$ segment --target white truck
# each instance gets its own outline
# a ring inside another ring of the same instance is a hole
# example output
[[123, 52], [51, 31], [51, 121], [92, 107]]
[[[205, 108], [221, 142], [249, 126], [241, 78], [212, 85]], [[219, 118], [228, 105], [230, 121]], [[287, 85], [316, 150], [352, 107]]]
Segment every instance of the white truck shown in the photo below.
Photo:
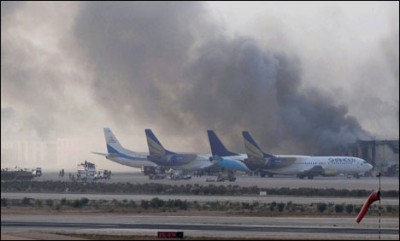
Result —
[[38, 168], [32, 170], [32, 175], [35, 177], [40, 177], [42, 174], [42, 169], [40, 167], [36, 167]]
[[89, 162], [85, 161], [84, 163], [78, 164], [77, 176], [77, 180], [81, 180], [85, 181], [90, 180], [94, 180], [96, 177], [96, 167], [94, 163]]
[[167, 177], [168, 179], [173, 180], [187, 180], [191, 179], [191, 175], [185, 173], [184, 171], [180, 170], [172, 170]]
[[96, 179], [110, 179], [111, 177], [111, 171], [109, 170], [104, 169], [100, 169], [96, 174]]

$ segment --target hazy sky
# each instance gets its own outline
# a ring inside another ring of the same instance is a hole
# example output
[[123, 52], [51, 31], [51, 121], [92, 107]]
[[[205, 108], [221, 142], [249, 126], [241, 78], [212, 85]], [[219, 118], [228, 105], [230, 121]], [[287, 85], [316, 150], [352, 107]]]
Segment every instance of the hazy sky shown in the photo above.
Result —
[[2, 2], [1, 6], [1, 140], [46, 140], [54, 138], [76, 138], [84, 141], [82, 159], [99, 160], [103, 158], [91, 155], [90, 151], [105, 151], [102, 127], [110, 127], [127, 148], [139, 151], [148, 151], [143, 129], [151, 127], [166, 148], [177, 151], [209, 152], [206, 130], [213, 128], [231, 150], [244, 152], [241, 130], [249, 130], [265, 150], [277, 154], [326, 154], [357, 139], [399, 139], [399, 2], [160, 2]]

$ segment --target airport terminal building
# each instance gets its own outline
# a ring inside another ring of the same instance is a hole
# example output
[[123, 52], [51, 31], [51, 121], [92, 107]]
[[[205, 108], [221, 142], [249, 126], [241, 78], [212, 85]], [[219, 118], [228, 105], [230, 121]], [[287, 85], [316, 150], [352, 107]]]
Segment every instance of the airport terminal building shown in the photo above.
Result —
[[17, 166], [21, 168], [30, 168], [46, 166], [50, 167], [49, 169], [57, 170], [65, 167], [66, 163], [74, 162], [79, 160], [79, 154], [88, 151], [82, 149], [81, 141], [74, 139], [66, 139], [58, 138], [58, 139], [47, 141], [36, 141], [32, 140], [16, 141], [1, 141], [1, 161], [2, 167], [6, 167], [11, 168]]
[[373, 140], [367, 141], [359, 140], [354, 144], [350, 145], [347, 153], [345, 154], [362, 158], [374, 166], [376, 170], [381, 170], [384, 175], [394, 175], [398, 175], [399, 169], [399, 140]]

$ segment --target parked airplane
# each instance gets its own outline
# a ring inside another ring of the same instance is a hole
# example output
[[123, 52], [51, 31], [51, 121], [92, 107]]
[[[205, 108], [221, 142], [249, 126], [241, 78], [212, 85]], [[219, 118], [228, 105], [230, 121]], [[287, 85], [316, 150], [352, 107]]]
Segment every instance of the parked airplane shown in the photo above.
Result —
[[139, 168], [146, 166], [151, 166], [156, 167], [157, 165], [153, 162], [147, 160], [148, 153], [139, 153], [126, 149], [122, 146], [109, 128], [104, 128], [104, 134], [108, 153], [92, 152], [92, 153], [104, 156], [109, 160], [116, 162], [120, 164], [132, 167]]
[[274, 155], [263, 152], [251, 136], [249, 132], [243, 131], [244, 142], [248, 158], [247, 162], [252, 164], [263, 174], [268, 174], [271, 178], [274, 174], [295, 175], [301, 179], [306, 176], [310, 179], [317, 175], [328, 176], [332, 176], [340, 174], [354, 175], [358, 178], [360, 173], [364, 173], [372, 169], [374, 167], [361, 158], [346, 156], [316, 156], [294, 155]]
[[219, 165], [223, 167], [228, 170], [237, 170], [245, 172], [250, 171], [249, 168], [242, 162], [247, 158], [247, 154], [240, 154], [232, 152], [226, 149], [226, 148], [218, 137], [215, 133], [214, 131], [210, 130], [207, 131], [212, 154], [212, 158], [211, 159], [215, 162], [219, 162]]
[[186, 170], [188, 171], [204, 169], [213, 165], [209, 158], [210, 154], [182, 153], [173, 152], [165, 149], [150, 129], [145, 130], [149, 150], [149, 154], [147, 157], [147, 159], [159, 165], [177, 170]]
[[[197, 155], [196, 161], [194, 161], [198, 163], [190, 163], [190, 158], [188, 158], [184, 161], [185, 158], [181, 158], [181, 162], [183, 163], [187, 162], [188, 164], [181, 165], [182, 164], [169, 164], [172, 162], [178, 163], [179, 156], [185, 155], [188, 156], [188, 154], [179, 154], [169, 151], [162, 147], [162, 146], [151, 130], [147, 129], [146, 134], [147, 138], [150, 152], [149, 160], [154, 160], [154, 162], [161, 166], [166, 166], [174, 169], [197, 170], [211, 168], [215, 165], [221, 167], [226, 170], [233, 171], [243, 171], [245, 172], [250, 170], [240, 161], [233, 159], [220, 158], [219, 156], [214, 156], [213, 158], [211, 154], [191, 154], [193, 155]], [[204, 159], [209, 160], [205, 163]], [[150, 150], [150, 147], [152, 147], [153, 151]], [[169, 163], [167, 160], [169, 157]], [[152, 159], [155, 158], [156, 160]]]

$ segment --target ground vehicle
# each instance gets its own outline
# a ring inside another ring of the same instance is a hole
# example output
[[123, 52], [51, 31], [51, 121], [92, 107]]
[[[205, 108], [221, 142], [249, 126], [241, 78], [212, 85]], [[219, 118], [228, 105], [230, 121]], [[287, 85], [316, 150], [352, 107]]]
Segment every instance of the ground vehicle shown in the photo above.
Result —
[[164, 179], [166, 178], [166, 174], [158, 173], [150, 173], [152, 174], [148, 174], [150, 180], [159, 180]]
[[32, 170], [32, 175], [35, 177], [40, 177], [42, 174], [42, 169], [40, 167], [36, 167], [38, 168]]
[[111, 171], [109, 171], [111, 170], [101, 169], [96, 173], [95, 178], [98, 179], [110, 179], [111, 177]]
[[96, 177], [96, 168], [94, 163], [89, 162], [85, 161], [84, 163], [78, 164], [77, 177], [78, 180], [94, 180]]
[[191, 179], [191, 175], [185, 173], [184, 171], [180, 170], [172, 170], [167, 177], [168, 179], [173, 180], [187, 180]]
[[173, 175], [169, 176], [171, 180], [187, 180], [191, 179], [191, 175], [187, 174], [184, 174], [180, 175]]
[[220, 173], [217, 178], [217, 181], [220, 182], [228, 180], [228, 181], [233, 182], [237, 179], [236, 178], [232, 172], [228, 172], [226, 173]]
[[141, 170], [144, 175], [146, 175], [155, 174], [156, 172], [156, 167], [150, 166], [142, 166]]
[[155, 167], [145, 166], [143, 167], [142, 168], [142, 172], [149, 177], [150, 180], [158, 180], [166, 178], [165, 169], [159, 166]]

